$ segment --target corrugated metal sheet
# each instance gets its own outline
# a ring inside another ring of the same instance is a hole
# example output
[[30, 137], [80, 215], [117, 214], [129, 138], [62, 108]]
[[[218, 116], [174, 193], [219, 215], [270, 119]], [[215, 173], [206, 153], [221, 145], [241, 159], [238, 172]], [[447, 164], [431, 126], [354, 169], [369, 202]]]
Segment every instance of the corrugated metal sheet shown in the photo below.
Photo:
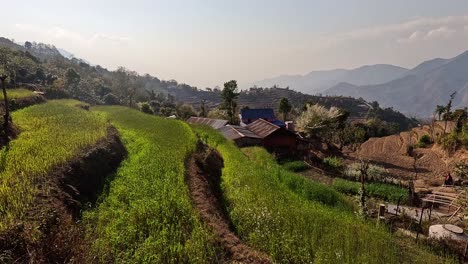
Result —
[[260, 139], [261, 137], [249, 130], [245, 127], [228, 125], [219, 129], [219, 130], [226, 138], [235, 140], [236, 139], [247, 137], [250, 138]]
[[223, 127], [227, 125], [228, 121], [227, 120], [215, 119], [199, 117], [190, 117], [187, 121], [188, 123], [197, 124], [203, 124], [208, 125], [214, 128], [214, 129], [218, 129]]
[[280, 129], [280, 127], [262, 119], [257, 119], [256, 121], [245, 127], [262, 138], [266, 137], [272, 133]]

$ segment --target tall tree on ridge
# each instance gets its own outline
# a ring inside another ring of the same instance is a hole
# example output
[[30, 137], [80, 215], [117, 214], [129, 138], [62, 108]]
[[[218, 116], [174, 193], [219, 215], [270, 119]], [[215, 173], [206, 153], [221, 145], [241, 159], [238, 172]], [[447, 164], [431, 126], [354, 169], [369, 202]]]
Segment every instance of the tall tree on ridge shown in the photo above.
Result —
[[279, 107], [279, 112], [282, 113], [283, 117], [283, 121], [286, 121], [287, 117], [287, 115], [291, 112], [292, 108], [292, 106], [287, 98], [283, 97], [280, 102]]
[[241, 94], [238, 92], [237, 81], [233, 80], [230, 81], [225, 83], [224, 84], [224, 88], [221, 93], [221, 96], [223, 100], [223, 104], [222, 108], [227, 111], [226, 112], [228, 116], [230, 124], [234, 124], [235, 122], [235, 117], [237, 106], [236, 98]]

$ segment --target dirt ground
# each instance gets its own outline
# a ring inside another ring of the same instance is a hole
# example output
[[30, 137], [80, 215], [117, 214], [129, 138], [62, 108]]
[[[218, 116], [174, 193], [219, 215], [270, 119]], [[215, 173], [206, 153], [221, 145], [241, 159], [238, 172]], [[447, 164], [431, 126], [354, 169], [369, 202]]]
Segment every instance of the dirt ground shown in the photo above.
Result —
[[187, 169], [186, 179], [188, 183], [191, 197], [195, 207], [199, 210], [202, 220], [212, 229], [216, 236], [216, 239], [223, 251], [220, 257], [220, 262], [227, 263], [272, 263], [266, 254], [256, 251], [241, 241], [241, 239], [233, 232], [233, 228], [223, 203], [222, 193], [220, 185], [221, 175], [221, 170], [223, 166], [223, 161], [219, 153], [206, 147], [200, 143], [197, 152], [191, 156], [186, 165]]
[[[422, 135], [433, 135], [436, 137], [443, 133], [444, 122], [438, 122], [435, 127], [433, 134], [429, 126], [418, 127], [406, 132], [381, 138], [372, 138], [362, 144], [360, 148], [354, 152], [347, 153], [346, 157], [349, 162], [356, 160], [360, 158], [368, 159], [384, 167], [392, 174], [396, 177], [404, 180], [415, 179], [417, 188], [428, 188], [442, 185], [445, 177], [449, 171], [454, 177], [453, 168], [456, 163], [468, 160], [468, 152], [465, 150], [460, 150], [450, 156], [436, 144], [431, 145], [425, 148], [415, 148], [411, 156], [407, 154], [407, 149], [409, 145], [416, 145]], [[447, 127], [447, 133], [451, 130], [453, 126], [449, 123]]]

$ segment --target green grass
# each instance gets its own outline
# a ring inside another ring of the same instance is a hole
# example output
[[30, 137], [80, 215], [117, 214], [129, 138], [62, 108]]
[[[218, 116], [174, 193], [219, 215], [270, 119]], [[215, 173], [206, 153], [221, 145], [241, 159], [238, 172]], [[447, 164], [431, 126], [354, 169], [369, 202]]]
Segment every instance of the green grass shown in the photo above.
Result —
[[402, 253], [403, 246], [397, 244], [393, 235], [384, 228], [357, 217], [350, 206], [342, 196], [332, 189], [323, 185], [305, 180], [300, 176], [282, 169], [267, 152], [260, 148], [249, 148], [240, 150], [216, 131], [208, 127], [200, 126], [192, 127], [202, 139], [221, 153], [224, 159], [224, 166], [222, 180], [222, 188], [228, 208], [228, 212], [237, 232], [244, 241], [269, 254], [275, 262], [282, 263], [414, 263], [413, 256], [424, 256], [424, 263], [440, 263], [446, 260], [436, 256], [429, 251], [413, 246], [411, 255]]
[[194, 127], [198, 134], [212, 146], [219, 150], [224, 159], [225, 167], [223, 171], [222, 186], [228, 205], [229, 214], [238, 233], [242, 238], [255, 247], [269, 254], [275, 262], [284, 263], [374, 263], [379, 259], [385, 260], [385, 263], [397, 263], [397, 249], [392, 241], [392, 236], [381, 228], [374, 227], [355, 216], [343, 197], [330, 188], [320, 184], [313, 183], [285, 170], [275, 163], [269, 154], [259, 148], [251, 148], [244, 150], [247, 155], [242, 152], [231, 142], [226, 140], [217, 132], [208, 128]]
[[290, 161], [280, 164], [287, 170], [293, 172], [301, 172], [306, 170], [309, 169], [309, 166], [302, 161]]
[[[16, 88], [18, 89], [7, 89], [7, 95], [8, 99], [18, 99], [30, 97], [34, 96], [38, 96], [35, 93], [29, 90], [21, 88]], [[2, 100], [4, 99], [3, 92], [0, 91], [0, 100]]]
[[[397, 203], [399, 198], [401, 197], [400, 203], [404, 203], [408, 201], [408, 193], [407, 189], [393, 185], [380, 183], [365, 183], [366, 192], [368, 196], [377, 198], [385, 200], [390, 202]], [[335, 179], [333, 182], [332, 187], [338, 191], [338, 192], [350, 195], [358, 195], [361, 184], [357, 182], [341, 179]]]
[[95, 113], [88, 112], [73, 106], [78, 101], [68, 100], [57, 100], [16, 111], [12, 114], [14, 122], [19, 128], [21, 132], [18, 138], [10, 142], [9, 146], [3, 147], [0, 151], [0, 231], [23, 217], [26, 209], [31, 203], [37, 191], [37, 186], [49, 172], [53, 168], [71, 159], [81, 150], [95, 143], [106, 134], [107, 123], [103, 116]]
[[179, 121], [148, 115], [138, 111], [118, 106], [103, 106], [93, 108], [92, 110], [106, 115], [111, 122], [119, 131], [124, 144], [128, 151], [128, 158], [122, 163], [109, 187], [109, 194], [101, 198], [102, 202], [98, 207], [84, 214], [84, 220], [87, 230], [87, 239], [91, 241], [90, 256], [96, 256], [99, 263], [209, 263], [216, 262], [216, 250], [211, 234], [199, 219], [196, 210], [192, 207], [188, 188], [184, 181], [184, 161], [188, 154], [194, 151], [197, 139], [188, 125]]

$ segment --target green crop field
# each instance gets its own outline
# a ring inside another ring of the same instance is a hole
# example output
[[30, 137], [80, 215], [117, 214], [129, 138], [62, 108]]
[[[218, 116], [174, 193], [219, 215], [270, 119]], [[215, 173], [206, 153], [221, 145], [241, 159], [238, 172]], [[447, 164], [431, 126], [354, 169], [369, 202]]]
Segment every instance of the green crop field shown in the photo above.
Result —
[[80, 150], [95, 143], [106, 134], [107, 123], [102, 115], [89, 112], [73, 106], [78, 101], [68, 100], [56, 100], [45, 104], [37, 105], [13, 112], [13, 119], [21, 132], [18, 138], [11, 141], [9, 145], [0, 149], [0, 231], [24, 216], [25, 210], [31, 202], [37, 190], [37, 185], [52, 168], [65, 162], [74, 156]]
[[[7, 95], [8, 99], [18, 99], [25, 98], [33, 96], [37, 96], [35, 93], [29, 90], [21, 88], [16, 88], [18, 89], [7, 89]], [[3, 94], [4, 93], [0, 92], [0, 100], [3, 100], [4, 98]]]
[[195, 149], [196, 137], [188, 125], [182, 122], [149, 115], [123, 107], [106, 107], [93, 107], [93, 111], [105, 114], [111, 122], [119, 131], [124, 144], [128, 151], [128, 158], [122, 163], [109, 187], [108, 195], [104, 194], [98, 207], [84, 215], [88, 240], [92, 241], [90, 256], [96, 256], [98, 262], [113, 263], [207, 263], [216, 262], [216, 253], [212, 235], [198, 218], [197, 212], [192, 207], [188, 188], [184, 181], [184, 159]]
[[385, 229], [356, 216], [344, 198], [331, 188], [304, 180], [300, 176], [287, 171], [275, 162], [267, 152], [260, 148], [248, 148], [241, 151], [231, 142], [226, 140], [217, 132], [207, 127], [193, 126], [194, 130], [202, 139], [221, 153], [224, 159], [225, 168], [223, 170], [222, 187], [232, 222], [241, 238], [255, 247], [269, 254], [275, 262], [286, 263], [415, 263], [419, 261], [426, 263], [439, 263], [444, 260], [411, 244], [412, 255], [404, 253], [391, 233]]
[[[365, 187], [367, 195], [373, 197], [396, 203], [400, 200], [401, 204], [407, 202], [409, 198], [408, 195], [408, 191], [404, 188], [393, 185], [380, 183], [366, 183]], [[360, 189], [361, 183], [342, 179], [335, 179], [333, 182], [332, 187], [341, 193], [352, 195], [357, 195]]]

